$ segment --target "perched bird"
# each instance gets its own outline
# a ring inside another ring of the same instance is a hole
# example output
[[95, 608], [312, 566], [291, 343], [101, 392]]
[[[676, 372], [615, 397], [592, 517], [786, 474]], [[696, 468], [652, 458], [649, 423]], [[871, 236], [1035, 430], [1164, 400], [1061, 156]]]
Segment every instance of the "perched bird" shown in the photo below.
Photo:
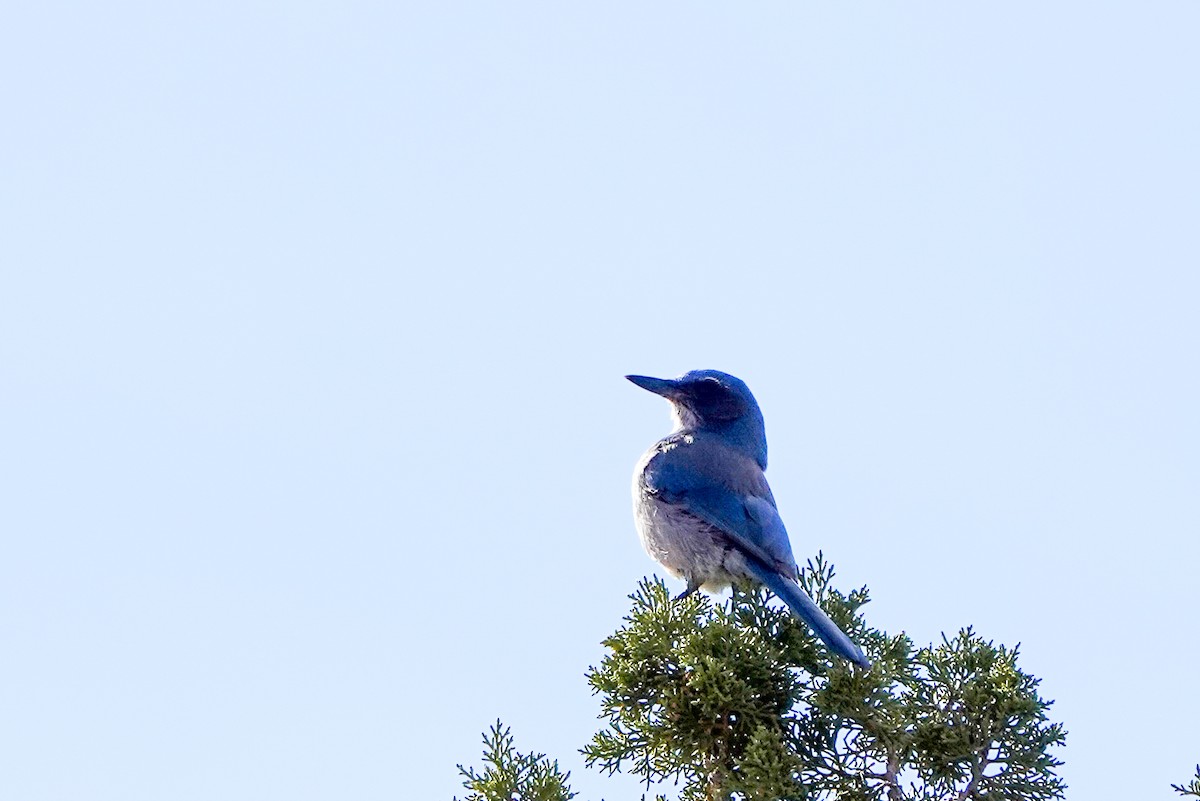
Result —
[[763, 416], [746, 383], [731, 375], [713, 370], [699, 370], [674, 379], [629, 375], [627, 380], [670, 401], [676, 426], [672, 433], [652, 446], [637, 463], [633, 479], [634, 517], [644, 548], [674, 576], [687, 581], [685, 596], [701, 588], [715, 593], [733, 584], [757, 583], [767, 586], [837, 654], [866, 668], [871, 665], [862, 652], [797, 584], [799, 573], [787, 535], [765, 475], [767, 451]]

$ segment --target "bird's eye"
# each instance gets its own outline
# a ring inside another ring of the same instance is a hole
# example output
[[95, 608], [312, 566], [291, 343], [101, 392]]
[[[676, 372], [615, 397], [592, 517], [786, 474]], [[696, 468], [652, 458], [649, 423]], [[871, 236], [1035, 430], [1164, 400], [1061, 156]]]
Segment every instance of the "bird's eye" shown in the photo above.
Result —
[[717, 379], [711, 377], [703, 379], [695, 384], [692, 392], [697, 409], [707, 418], [716, 420], [737, 418], [743, 412], [742, 405], [736, 395], [727, 388]]

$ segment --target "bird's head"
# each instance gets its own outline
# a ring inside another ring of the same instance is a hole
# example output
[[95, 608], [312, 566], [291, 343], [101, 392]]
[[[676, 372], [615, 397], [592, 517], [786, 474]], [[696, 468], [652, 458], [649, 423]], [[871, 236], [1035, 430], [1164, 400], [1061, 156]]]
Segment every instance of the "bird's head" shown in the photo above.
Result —
[[715, 370], [695, 370], [674, 379], [666, 379], [635, 375], [625, 376], [635, 385], [666, 398], [670, 403], [678, 429], [686, 431], [712, 431], [724, 436], [734, 445], [752, 455], [764, 470], [766, 465], [766, 441], [762, 414], [754, 397], [744, 382], [734, 376]]

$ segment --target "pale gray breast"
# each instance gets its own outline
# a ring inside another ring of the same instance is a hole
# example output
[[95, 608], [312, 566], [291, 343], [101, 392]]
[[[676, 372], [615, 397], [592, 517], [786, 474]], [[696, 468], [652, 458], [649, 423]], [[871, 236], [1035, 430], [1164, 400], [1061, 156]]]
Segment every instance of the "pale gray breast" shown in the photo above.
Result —
[[744, 557], [731, 547], [720, 530], [688, 513], [680, 506], [666, 502], [647, 489], [644, 479], [645, 469], [654, 458], [667, 456], [660, 450], [661, 443], [648, 451], [637, 464], [633, 479], [633, 501], [635, 522], [641, 542], [649, 555], [658, 562], [672, 575], [715, 592], [725, 588], [734, 580], [746, 579], [749, 575], [744, 566]]

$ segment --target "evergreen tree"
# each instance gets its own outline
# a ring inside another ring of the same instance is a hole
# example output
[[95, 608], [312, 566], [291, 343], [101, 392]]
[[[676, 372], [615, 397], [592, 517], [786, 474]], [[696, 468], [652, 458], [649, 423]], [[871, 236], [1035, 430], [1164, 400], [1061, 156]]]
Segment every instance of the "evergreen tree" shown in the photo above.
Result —
[[1188, 785], [1180, 785], [1172, 784], [1172, 788], [1178, 792], [1181, 796], [1186, 796], [1200, 798], [1200, 765], [1198, 763], [1194, 777]]
[[[644, 580], [632, 597], [632, 610], [619, 629], [604, 642], [608, 655], [586, 675], [601, 704], [602, 728], [583, 750], [588, 765], [610, 773], [624, 771], [644, 778], [648, 790], [677, 788], [680, 801], [768, 801], [798, 799], [809, 801], [939, 801], [943, 799], [990, 799], [1020, 801], [1061, 798], [1065, 786], [1054, 770], [1062, 764], [1050, 751], [1064, 742], [1065, 729], [1046, 716], [1051, 703], [1038, 696], [1038, 680], [1017, 668], [1018, 649], [998, 646], [966, 629], [936, 645], [917, 649], [905, 634], [893, 636], [867, 626], [859, 610], [869, 599], [865, 588], [845, 595], [832, 587], [833, 568], [819, 555], [802, 570], [801, 585], [869, 655], [874, 665], [867, 671], [831, 655], [786, 609], [768, 605], [766, 591], [737, 592], [723, 603], [698, 593], [676, 601], [661, 580]], [[485, 770], [481, 775], [460, 766], [471, 801], [566, 801], [573, 797], [566, 774], [543, 755], [524, 756], [514, 750], [510, 732], [498, 723], [485, 738]]]
[[510, 729], [497, 721], [484, 736], [484, 770], [479, 774], [472, 768], [457, 767], [465, 778], [464, 785], [470, 792], [464, 801], [569, 801], [576, 796], [566, 784], [570, 774], [559, 771], [557, 762], [552, 762], [543, 754], [523, 755], [516, 751]]

